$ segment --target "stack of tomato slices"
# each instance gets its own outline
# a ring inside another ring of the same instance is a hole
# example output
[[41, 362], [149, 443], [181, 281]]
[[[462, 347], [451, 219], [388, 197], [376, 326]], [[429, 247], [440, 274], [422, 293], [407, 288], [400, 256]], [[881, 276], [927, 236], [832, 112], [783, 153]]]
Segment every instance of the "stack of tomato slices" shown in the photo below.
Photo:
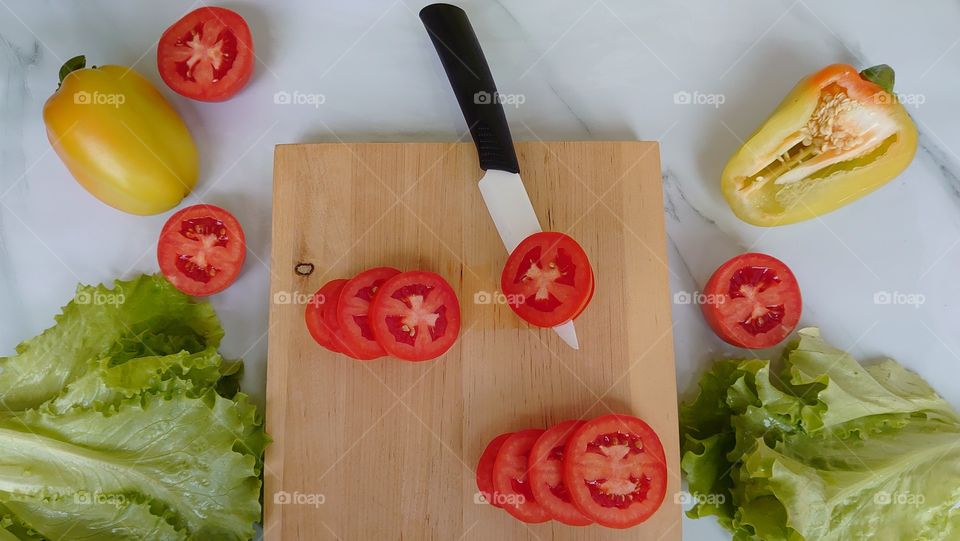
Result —
[[456, 295], [449, 283], [436, 273], [422, 271], [401, 272], [391, 267], [377, 267], [362, 272], [351, 279], [335, 279], [325, 284], [312, 296], [305, 313], [307, 328], [316, 342], [329, 350], [346, 355], [357, 360], [371, 360], [388, 355], [400, 359], [414, 362], [430, 360], [440, 356], [452, 347], [458, 337], [461, 321], [460, 305]]
[[557, 232], [538, 232], [524, 239], [510, 255], [503, 270], [501, 278], [501, 288], [514, 312], [530, 324], [541, 327], [553, 327], [575, 319], [584, 311], [592, 299], [595, 288], [594, 272], [583, 248], [570, 236]]
[[532, 429], [500, 435], [492, 440], [481, 455], [476, 472], [478, 489], [484, 500], [526, 523], [541, 523], [552, 519], [568, 525], [583, 526], [595, 523], [609, 528], [628, 528], [644, 522], [661, 506], [666, 493], [667, 478], [665, 452], [657, 434], [641, 419], [626, 415], [611, 414], [588, 421], [573, 420], [562, 422], [547, 430]]

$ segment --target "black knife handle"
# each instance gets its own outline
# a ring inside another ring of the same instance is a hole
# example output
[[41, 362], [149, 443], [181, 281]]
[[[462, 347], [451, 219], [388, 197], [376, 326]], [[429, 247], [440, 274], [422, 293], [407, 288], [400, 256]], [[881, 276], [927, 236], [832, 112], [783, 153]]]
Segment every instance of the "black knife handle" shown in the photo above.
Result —
[[439, 3], [426, 6], [419, 13], [442, 63], [477, 148], [481, 169], [493, 169], [519, 173], [519, 167], [510, 132], [493, 78], [479, 42], [466, 14], [461, 8], [452, 5]]

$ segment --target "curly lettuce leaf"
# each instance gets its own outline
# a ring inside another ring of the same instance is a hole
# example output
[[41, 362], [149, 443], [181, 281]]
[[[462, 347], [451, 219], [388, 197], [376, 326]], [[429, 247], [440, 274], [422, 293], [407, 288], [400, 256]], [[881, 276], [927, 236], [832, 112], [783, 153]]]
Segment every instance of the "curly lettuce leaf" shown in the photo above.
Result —
[[784, 353], [784, 370], [777, 377], [766, 360], [721, 360], [701, 379], [699, 397], [681, 407], [682, 463], [689, 489], [699, 503], [687, 512], [690, 517], [716, 516], [722, 525], [732, 531], [734, 540], [796, 541], [813, 540], [952, 540], [960, 537], [960, 417], [926, 382], [891, 359], [865, 367], [848, 355], [824, 342], [816, 329], [804, 329]]

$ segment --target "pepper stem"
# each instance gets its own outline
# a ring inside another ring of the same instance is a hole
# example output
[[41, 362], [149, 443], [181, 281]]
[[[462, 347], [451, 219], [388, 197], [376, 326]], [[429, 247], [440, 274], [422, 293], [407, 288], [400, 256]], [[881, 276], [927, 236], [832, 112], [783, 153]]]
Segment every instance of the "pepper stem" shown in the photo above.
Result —
[[878, 85], [888, 93], [893, 94], [893, 90], [895, 79], [895, 74], [893, 68], [885, 64], [881, 64], [865, 69], [860, 72], [860, 76], [864, 79]]
[[66, 61], [61, 67], [59, 71], [59, 79], [58, 90], [66, 76], [74, 71], [86, 68], [86, 60], [84, 55], [78, 55]]

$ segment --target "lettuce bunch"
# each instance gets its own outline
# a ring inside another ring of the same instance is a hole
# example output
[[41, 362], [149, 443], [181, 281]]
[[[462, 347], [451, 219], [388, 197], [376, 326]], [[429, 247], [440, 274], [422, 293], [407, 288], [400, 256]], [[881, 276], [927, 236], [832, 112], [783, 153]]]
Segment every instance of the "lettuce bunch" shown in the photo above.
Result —
[[80, 286], [75, 297], [56, 318], [56, 326], [19, 345], [15, 356], [0, 358], [0, 539], [127, 540], [227, 540], [252, 538], [259, 518], [262, 456], [268, 440], [254, 406], [238, 391], [242, 364], [224, 361], [216, 351], [224, 332], [210, 304], [194, 302], [159, 276], [143, 276], [130, 281], [117, 281], [113, 288]]
[[681, 406], [682, 464], [696, 506], [687, 513], [692, 517], [716, 516], [722, 525], [733, 532], [733, 540], [793, 541], [914, 540], [960, 540], [960, 416], [921, 378], [891, 359], [865, 366], [823, 341], [817, 329], [804, 329], [784, 353], [783, 370], [774, 371], [767, 360], [720, 360], [702, 377], [697, 400]]

